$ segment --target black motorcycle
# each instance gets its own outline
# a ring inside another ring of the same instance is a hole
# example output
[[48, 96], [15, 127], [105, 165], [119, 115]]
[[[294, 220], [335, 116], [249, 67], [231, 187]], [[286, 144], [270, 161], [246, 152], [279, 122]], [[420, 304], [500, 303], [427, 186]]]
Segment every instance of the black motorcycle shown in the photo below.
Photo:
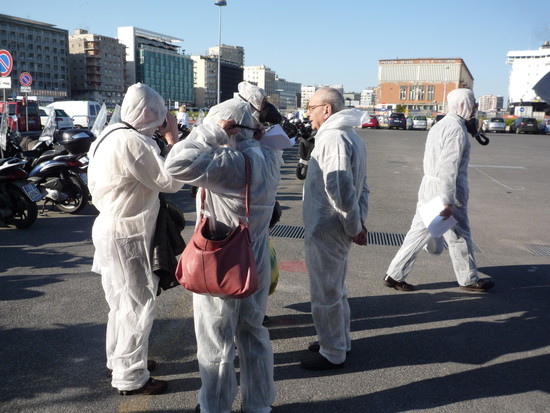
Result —
[[306, 178], [309, 161], [311, 157], [311, 152], [313, 151], [315, 144], [315, 131], [312, 129], [310, 121], [303, 122], [298, 119], [294, 122], [298, 130], [299, 144], [298, 152], [300, 158], [296, 170], [296, 175], [298, 179], [303, 180]]
[[0, 218], [6, 225], [13, 225], [19, 229], [25, 229], [32, 225], [37, 219], [38, 209], [36, 202], [42, 198], [42, 195], [35, 185], [27, 180], [28, 175], [23, 168], [25, 161], [17, 158], [5, 158], [0, 160]]
[[[70, 129], [63, 132], [59, 144], [53, 149], [42, 153], [39, 158], [32, 161], [33, 168], [29, 171], [29, 179], [38, 187], [44, 198], [44, 208], [49, 202], [55, 205], [60, 211], [73, 214], [78, 212], [89, 203], [89, 192], [87, 186], [87, 152], [95, 137], [91, 131], [84, 129]], [[59, 145], [65, 150], [60, 152]]]

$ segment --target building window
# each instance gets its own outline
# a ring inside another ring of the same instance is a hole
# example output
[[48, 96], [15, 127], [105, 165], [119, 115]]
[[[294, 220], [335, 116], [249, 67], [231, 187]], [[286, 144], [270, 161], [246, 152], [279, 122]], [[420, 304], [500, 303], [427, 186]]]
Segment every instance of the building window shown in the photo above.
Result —
[[416, 99], [416, 86], [410, 86], [409, 91], [409, 100], [411, 100], [411, 101]]
[[406, 100], [406, 93], [407, 87], [405, 86], [400, 86], [400, 100]]
[[427, 99], [428, 101], [432, 101], [434, 100], [434, 96], [435, 92], [434, 93], [435, 87], [434, 85], [428, 85]]
[[422, 101], [425, 99], [425, 88], [422, 84], [421, 86], [417, 86], [417, 100]]

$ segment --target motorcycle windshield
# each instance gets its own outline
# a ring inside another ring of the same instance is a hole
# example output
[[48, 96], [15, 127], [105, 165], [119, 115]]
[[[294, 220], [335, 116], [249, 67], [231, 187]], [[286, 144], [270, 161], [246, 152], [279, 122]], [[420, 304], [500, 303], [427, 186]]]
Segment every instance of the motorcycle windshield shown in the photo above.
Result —
[[107, 108], [105, 103], [104, 102], [101, 108], [91, 129], [91, 131], [95, 136], [99, 136], [107, 124]]
[[114, 109], [110, 119], [109, 124], [110, 125], [121, 122], [121, 109], [120, 105], [117, 104]]
[[51, 107], [46, 107], [46, 112], [48, 116], [45, 124], [39, 139], [41, 141], [53, 141], [53, 137], [55, 132], [56, 127], [55, 118], [55, 109]]
[[9, 107], [8, 103], [3, 105], [3, 110], [1, 118], [0, 129], [0, 146], [2, 150], [6, 150], [7, 148], [7, 133], [8, 125]]

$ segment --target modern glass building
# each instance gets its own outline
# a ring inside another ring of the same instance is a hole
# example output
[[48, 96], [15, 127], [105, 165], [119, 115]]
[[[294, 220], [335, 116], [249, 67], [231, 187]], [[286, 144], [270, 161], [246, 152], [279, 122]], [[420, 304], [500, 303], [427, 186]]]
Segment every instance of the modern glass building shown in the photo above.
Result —
[[193, 59], [178, 54], [166, 53], [152, 48], [142, 47], [137, 50], [136, 80], [148, 85], [160, 93], [166, 100], [189, 104], [194, 103]]
[[117, 37], [120, 42], [126, 46], [126, 86], [132, 85], [137, 82], [142, 82], [153, 88], [162, 95], [170, 106], [174, 107], [176, 102], [190, 105], [195, 101], [194, 92], [193, 61], [190, 56], [182, 53], [180, 46], [175, 44], [184, 40], [130, 26], [127, 27], [119, 27]]

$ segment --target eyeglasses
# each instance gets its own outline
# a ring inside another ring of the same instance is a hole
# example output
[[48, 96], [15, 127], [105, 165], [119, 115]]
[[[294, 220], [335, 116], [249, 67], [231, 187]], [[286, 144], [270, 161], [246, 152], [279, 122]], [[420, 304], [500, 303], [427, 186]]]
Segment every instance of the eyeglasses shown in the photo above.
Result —
[[318, 105], [312, 105], [308, 106], [308, 111], [310, 112], [317, 108], [318, 107], [325, 106], [329, 104], [320, 104]]

